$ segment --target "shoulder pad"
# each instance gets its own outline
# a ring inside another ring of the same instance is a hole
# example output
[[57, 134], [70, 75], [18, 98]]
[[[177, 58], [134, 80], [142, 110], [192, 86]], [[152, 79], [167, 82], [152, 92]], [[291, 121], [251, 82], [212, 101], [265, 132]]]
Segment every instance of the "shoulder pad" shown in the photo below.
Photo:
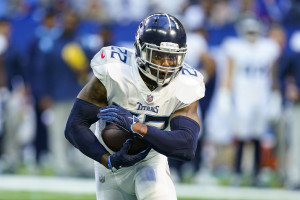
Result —
[[263, 51], [268, 52], [269, 56], [274, 58], [278, 58], [280, 54], [280, 47], [278, 43], [273, 40], [269, 38], [264, 38], [261, 43], [262, 48], [266, 49]]
[[91, 67], [98, 65], [102, 65], [106, 63], [107, 61], [107, 54], [108, 54], [107, 52], [109, 47], [102, 47], [100, 51], [96, 53], [96, 54], [91, 61]]
[[129, 61], [130, 63], [130, 59], [134, 53], [132, 50], [127, 48], [114, 46], [106, 46], [108, 47], [103, 47], [94, 57], [91, 62], [91, 65], [101, 65], [109, 63], [123, 63], [128, 64]]
[[193, 68], [186, 64], [185, 63], [183, 67], [181, 70], [175, 80], [174, 80], [176, 85], [174, 86], [176, 87], [175, 94], [177, 98], [178, 99], [185, 104], [190, 104], [204, 97], [205, 93], [205, 87], [203, 75], [197, 70]]
[[106, 64], [108, 59], [107, 60], [107, 55], [108, 47], [103, 47], [93, 58], [90, 64], [93, 71], [93, 73], [105, 86], [106, 84], [106, 80], [107, 68]]
[[131, 62], [133, 62], [134, 53], [131, 49], [120, 47], [113, 46], [109, 46], [101, 49], [94, 57], [91, 61], [91, 67], [93, 70], [94, 75], [105, 85], [106, 85], [108, 74], [113, 78], [117, 75], [120, 75], [120, 71], [123, 66], [126, 65], [130, 66]]
[[229, 38], [228, 38], [224, 41], [222, 45], [222, 49], [226, 55], [233, 56], [239, 52], [241, 48], [242, 45], [242, 49], [244, 45], [244, 41], [239, 38], [235, 38], [231, 37]]

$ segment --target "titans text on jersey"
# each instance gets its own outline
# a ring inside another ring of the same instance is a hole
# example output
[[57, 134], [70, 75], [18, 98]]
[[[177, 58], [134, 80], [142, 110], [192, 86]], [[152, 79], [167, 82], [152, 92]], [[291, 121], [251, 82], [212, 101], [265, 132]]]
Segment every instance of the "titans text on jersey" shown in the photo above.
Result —
[[142, 103], [138, 102], [137, 101], [138, 108], [137, 106], [137, 110], [141, 110], [150, 111], [156, 113], [158, 113], [159, 106], [153, 106], [143, 105]]

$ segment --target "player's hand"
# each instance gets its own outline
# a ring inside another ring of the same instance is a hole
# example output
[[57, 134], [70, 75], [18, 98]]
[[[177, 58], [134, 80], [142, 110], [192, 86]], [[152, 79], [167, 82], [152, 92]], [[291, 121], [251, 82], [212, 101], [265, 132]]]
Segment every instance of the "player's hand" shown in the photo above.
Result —
[[132, 129], [133, 124], [140, 121], [139, 120], [139, 119], [127, 110], [118, 106], [112, 105], [104, 107], [103, 107], [99, 109], [98, 118], [108, 122], [114, 123], [121, 128], [127, 132], [132, 134], [134, 136], [138, 136], [139, 134], [134, 132]]
[[123, 145], [121, 149], [117, 152], [112, 155], [109, 156], [107, 162], [108, 166], [112, 171], [120, 169], [122, 167], [127, 167], [131, 166], [140, 161], [144, 159], [148, 154], [151, 148], [149, 147], [141, 152], [137, 154], [133, 155], [129, 155], [128, 152], [133, 142], [133, 140], [132, 139], [128, 139]]

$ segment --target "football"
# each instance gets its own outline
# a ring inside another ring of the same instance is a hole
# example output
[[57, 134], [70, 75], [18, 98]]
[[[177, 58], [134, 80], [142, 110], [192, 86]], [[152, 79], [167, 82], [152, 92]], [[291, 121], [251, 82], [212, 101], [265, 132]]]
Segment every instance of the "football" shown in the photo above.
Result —
[[103, 129], [101, 133], [101, 136], [106, 146], [110, 149], [115, 152], [119, 151], [123, 145], [124, 142], [128, 139], [133, 139], [133, 143], [131, 147], [128, 152], [131, 155], [136, 154], [144, 150], [149, 146], [140, 139], [136, 137], [131, 136], [131, 135], [120, 128], [116, 125], [114, 124], [110, 124]]

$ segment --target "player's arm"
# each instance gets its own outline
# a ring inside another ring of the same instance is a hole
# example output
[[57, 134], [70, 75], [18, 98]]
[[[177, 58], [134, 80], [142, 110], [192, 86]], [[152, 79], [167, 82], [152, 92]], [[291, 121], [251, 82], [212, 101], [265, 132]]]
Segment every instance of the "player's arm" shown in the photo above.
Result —
[[171, 121], [174, 117], [179, 116], [184, 116], [189, 118], [197, 122], [199, 125], [200, 127], [200, 120], [197, 112], [198, 106], [198, 101], [197, 101], [195, 102], [194, 102], [188, 106], [176, 111], [171, 117]]
[[143, 140], [147, 142], [152, 148], [161, 153], [171, 158], [182, 160], [190, 161], [194, 158], [197, 145], [198, 136], [200, 131], [200, 121], [199, 117], [197, 113], [198, 101], [196, 101], [188, 106], [177, 111], [172, 115], [170, 121], [171, 131], [164, 131], [154, 127], [139, 123], [135, 123], [133, 126], [133, 131], [137, 132], [143, 136]]
[[228, 65], [225, 72], [226, 72], [224, 78], [221, 83], [221, 87], [225, 87], [223, 88], [229, 91], [231, 91], [233, 78], [233, 74], [235, 66], [234, 64], [234, 60], [230, 57], [228, 55]]
[[138, 119], [128, 111], [126, 109], [113, 105], [102, 108], [100, 110], [98, 117], [106, 121], [109, 121], [114, 123], [121, 127], [128, 132], [140, 137], [146, 142], [154, 149], [160, 153], [165, 155], [171, 158], [188, 161], [193, 159], [195, 155], [197, 144], [198, 135], [200, 131], [200, 121], [197, 114], [198, 100], [186, 107], [175, 112], [172, 116], [170, 121], [171, 131], [166, 131], [150, 126], [140, 123]]
[[77, 148], [84, 154], [89, 157], [101, 163], [107, 167], [107, 158], [109, 154], [90, 129], [90, 126], [94, 123], [100, 119], [97, 116], [100, 107], [107, 106], [106, 90], [102, 83], [94, 76], [93, 76], [80, 92], [77, 97], [74, 104], [68, 119], [65, 130], [65, 136], [70, 143]]
[[150, 148], [138, 154], [134, 155], [128, 155], [128, 149], [132, 146], [132, 141], [129, 140], [124, 143], [122, 148], [117, 152], [112, 155], [110, 155], [103, 145], [99, 141], [90, 129], [90, 126], [94, 123], [100, 119], [96, 116], [99, 111], [100, 107], [104, 107], [107, 106], [107, 92], [103, 84], [94, 76], [81, 91], [78, 95], [68, 119], [65, 131], [65, 135], [68, 140], [85, 155], [99, 162], [106, 167], [112, 170], [115, 169], [119, 169], [121, 166], [126, 167], [130, 166], [138, 162], [146, 157], [150, 150]]

